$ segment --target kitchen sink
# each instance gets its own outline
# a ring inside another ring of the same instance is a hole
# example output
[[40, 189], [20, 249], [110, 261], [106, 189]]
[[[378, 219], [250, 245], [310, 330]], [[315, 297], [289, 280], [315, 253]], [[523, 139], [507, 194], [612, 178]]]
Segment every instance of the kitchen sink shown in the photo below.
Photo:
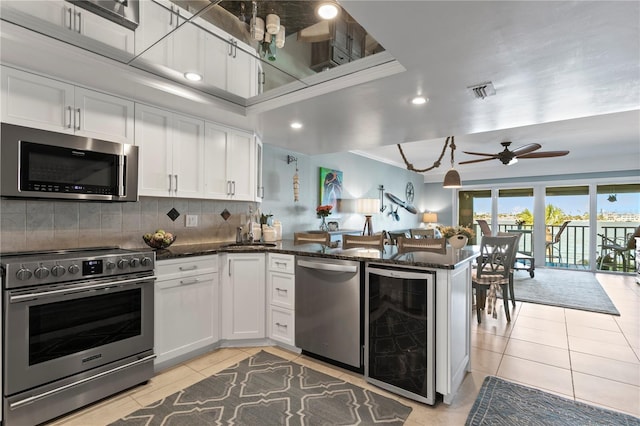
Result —
[[275, 247], [276, 245], [275, 243], [255, 242], [250, 243], [231, 243], [224, 246], [222, 248], [227, 250], [232, 249], [242, 250], [249, 249], [262, 249], [266, 248]]

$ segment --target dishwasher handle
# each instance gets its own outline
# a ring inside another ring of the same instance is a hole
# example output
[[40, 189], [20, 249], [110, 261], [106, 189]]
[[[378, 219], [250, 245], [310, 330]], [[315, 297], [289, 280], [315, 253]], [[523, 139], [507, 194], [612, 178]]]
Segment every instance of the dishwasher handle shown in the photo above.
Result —
[[303, 260], [298, 260], [298, 266], [310, 269], [321, 270], [326, 271], [339, 272], [354, 273], [358, 271], [358, 265], [353, 265], [337, 264], [322, 262], [315, 262]]

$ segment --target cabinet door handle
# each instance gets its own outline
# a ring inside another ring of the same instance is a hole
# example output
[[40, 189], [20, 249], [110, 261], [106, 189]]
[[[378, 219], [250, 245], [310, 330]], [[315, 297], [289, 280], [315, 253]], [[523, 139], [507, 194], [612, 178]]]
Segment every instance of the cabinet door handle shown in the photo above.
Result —
[[78, 19], [78, 21], [77, 19], [78, 24], [76, 27], [76, 31], [79, 33], [81, 33], [82, 23], [82, 17], [81, 12], [77, 12], [76, 14]]
[[72, 26], [73, 20], [72, 13], [72, 8], [68, 7], [67, 9], [68, 15], [68, 20], [69, 18], [68, 24], [68, 28], [69, 30], [73, 30]]
[[236, 186], [235, 181], [231, 181], [232, 183], [232, 194], [230, 195], [235, 195], [236, 193]]
[[67, 107], [68, 117], [68, 121], [67, 128], [71, 129], [72, 127], [72, 114], [73, 116], [72, 107], [70, 106]]
[[285, 262], [280, 262], [276, 261], [274, 262], [276, 266], [280, 267], [280, 265], [284, 265], [284, 266], [286, 270], [287, 263]]
[[194, 279], [189, 281], [185, 281], [181, 280], [180, 283], [182, 285], [186, 285], [195, 284], [199, 282], [199, 279], [197, 278]]
[[193, 266], [186, 267], [180, 266], [179, 269], [181, 271], [189, 271], [197, 269], [197, 265], [191, 265]]
[[174, 175], [175, 181], [175, 187], [174, 192], [177, 193], [178, 191], [178, 175], [176, 174]]
[[282, 324], [278, 322], [277, 321], [275, 325], [279, 327], [286, 328], [288, 328], [288, 325], [286, 324]]
[[170, 19], [169, 26], [172, 27], [173, 25], [174, 6], [172, 4], [171, 6]]
[[237, 40], [234, 40], [234, 51], [233, 58], [236, 58], [237, 56], [237, 48], [238, 44]]
[[169, 192], [172, 192], [173, 189], [172, 184], [172, 174], [170, 174], [168, 175], [169, 179]]
[[276, 287], [276, 291], [279, 292], [288, 293], [288, 290], [287, 289], [277, 288]]
[[229, 259], [228, 262], [228, 276], [231, 277], [231, 259]]
[[81, 109], [79, 108], [76, 109], [77, 115], [76, 113], [77, 117], [76, 126], [75, 125], [76, 130], [80, 130], [81, 128]]
[[228, 56], [233, 56], [233, 38], [229, 38], [229, 47]]

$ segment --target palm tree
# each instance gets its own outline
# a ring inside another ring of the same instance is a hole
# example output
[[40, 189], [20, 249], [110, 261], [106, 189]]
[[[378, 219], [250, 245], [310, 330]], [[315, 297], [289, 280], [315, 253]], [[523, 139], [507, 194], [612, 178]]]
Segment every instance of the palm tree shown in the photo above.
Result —
[[[545, 207], [545, 225], [560, 225], [565, 221], [567, 216], [562, 209], [550, 204]], [[534, 221], [534, 217], [530, 210], [526, 209], [517, 215], [517, 219], [523, 221], [525, 225], [533, 225]]]

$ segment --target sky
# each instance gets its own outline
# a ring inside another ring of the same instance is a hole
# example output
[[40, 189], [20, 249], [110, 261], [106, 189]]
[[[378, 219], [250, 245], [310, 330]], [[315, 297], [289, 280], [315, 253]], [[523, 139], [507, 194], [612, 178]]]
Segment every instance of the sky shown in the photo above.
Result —
[[[606, 201], [610, 194], [599, 194], [597, 197], [598, 212], [629, 213], [640, 213], [640, 193], [622, 193], [616, 195], [618, 201], [614, 202]], [[589, 203], [589, 198], [586, 194], [582, 196], [559, 196], [547, 197], [547, 203], [551, 204], [563, 210], [566, 214], [573, 215], [580, 215], [588, 211]], [[533, 197], [507, 197], [499, 199], [499, 213], [509, 213], [516, 214], [527, 208], [533, 212]], [[478, 198], [474, 200], [474, 210], [477, 212], [490, 212], [491, 208], [491, 198]]]

